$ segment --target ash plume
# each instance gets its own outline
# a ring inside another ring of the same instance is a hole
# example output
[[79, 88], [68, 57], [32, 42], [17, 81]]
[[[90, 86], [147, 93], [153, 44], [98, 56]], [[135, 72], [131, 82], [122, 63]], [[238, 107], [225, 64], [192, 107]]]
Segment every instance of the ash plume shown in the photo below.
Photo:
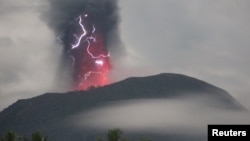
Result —
[[[120, 41], [118, 26], [119, 20], [117, 0], [49, 0], [50, 8], [42, 16], [54, 33], [57, 38], [62, 44], [64, 52], [63, 52], [60, 70], [67, 71], [66, 75], [72, 75], [71, 82], [74, 88], [72, 89], [86, 89], [91, 86], [101, 86], [109, 83], [107, 79], [108, 75], [112, 67], [112, 60], [116, 60], [117, 57], [122, 55], [121, 40]], [[110, 55], [113, 57], [111, 61]]]
[[117, 0], [65, 0], [49, 0], [50, 5], [50, 9], [47, 11], [42, 15], [43, 19], [47, 22], [50, 28], [53, 29], [56, 35], [64, 34], [67, 27], [70, 22], [71, 21], [79, 15], [86, 11], [87, 11], [93, 15], [95, 19], [100, 25], [106, 34], [107, 35], [114, 34], [119, 31], [117, 31], [119, 19], [118, 12]]

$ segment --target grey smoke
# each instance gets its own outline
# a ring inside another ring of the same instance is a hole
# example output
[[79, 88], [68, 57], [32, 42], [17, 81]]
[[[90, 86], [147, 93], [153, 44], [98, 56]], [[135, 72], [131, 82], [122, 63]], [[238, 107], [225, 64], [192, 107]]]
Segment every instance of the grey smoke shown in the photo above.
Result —
[[43, 13], [42, 18], [43, 19], [47, 22], [48, 26], [54, 31], [56, 37], [57, 36], [61, 36], [62, 39], [64, 43], [65, 48], [68, 49], [68, 45], [71, 43], [68, 43], [67, 35], [66, 31], [70, 23], [80, 15], [84, 13], [84, 12], [90, 14], [101, 29], [104, 33], [104, 37], [107, 43], [107, 46], [111, 52], [114, 57], [115, 57], [117, 52], [121, 51], [120, 39], [119, 34], [118, 25], [120, 18], [119, 19], [117, 0], [49, 0], [50, 8], [49, 10]]
[[107, 49], [111, 54], [111, 58], [112, 62], [117, 62], [121, 59], [124, 54], [125, 49], [123, 48], [119, 34], [119, 27], [118, 27], [120, 19], [119, 16], [119, 10], [117, 0], [48, 0], [50, 7], [48, 11], [43, 12], [42, 16], [41, 16], [43, 20], [47, 23], [50, 29], [54, 32], [54, 36], [59, 37], [62, 43], [61, 45], [63, 49], [63, 54], [62, 52], [60, 67], [58, 68], [59, 72], [57, 77], [61, 79], [58, 81], [65, 81], [69, 83], [74, 81], [71, 76], [72, 74], [72, 65], [70, 56], [67, 52], [71, 49], [72, 41], [72, 35], [75, 33], [71, 33], [70, 28], [75, 25], [73, 23], [78, 16], [84, 13], [90, 15], [92, 21], [99, 29], [103, 35], [106, 45]]

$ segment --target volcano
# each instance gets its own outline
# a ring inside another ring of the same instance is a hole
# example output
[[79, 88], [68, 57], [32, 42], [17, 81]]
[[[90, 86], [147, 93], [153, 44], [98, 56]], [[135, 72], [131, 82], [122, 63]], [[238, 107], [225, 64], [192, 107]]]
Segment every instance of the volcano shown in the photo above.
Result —
[[[75, 115], [89, 111], [104, 104], [115, 102], [145, 99], [149, 100], [156, 99], [168, 100], [175, 99], [181, 99], [183, 96], [191, 99], [196, 96], [204, 97], [206, 101], [212, 101], [212, 105], [210, 102], [199, 102], [205, 107], [209, 107], [213, 109], [224, 109], [232, 111], [245, 111], [244, 107], [240, 104], [229, 94], [224, 90], [208, 83], [185, 75], [168, 73], [164, 73], [162, 74], [145, 77], [132, 77], [119, 82], [102, 87], [91, 89], [87, 91], [76, 91], [64, 93], [48, 93], [28, 99], [19, 100], [15, 103], [2, 111], [0, 114], [0, 135], [5, 134], [8, 130], [13, 130], [20, 134], [28, 137], [35, 131], [40, 131], [48, 136], [49, 140], [60, 141], [76, 141], [80, 140], [85, 141], [90, 140], [94, 140], [105, 131], [97, 130], [93, 128], [80, 128], [73, 124], [69, 124], [68, 119]], [[171, 139], [178, 140], [186, 140], [187, 138], [194, 141], [203, 140], [207, 138], [198, 136], [171, 134], [172, 133], [160, 135], [161, 134], [148, 133], [147, 135], [151, 136], [154, 140], [163, 141]], [[135, 133], [131, 133], [132, 138], [136, 137]], [[172, 113], [165, 113], [170, 115]]]

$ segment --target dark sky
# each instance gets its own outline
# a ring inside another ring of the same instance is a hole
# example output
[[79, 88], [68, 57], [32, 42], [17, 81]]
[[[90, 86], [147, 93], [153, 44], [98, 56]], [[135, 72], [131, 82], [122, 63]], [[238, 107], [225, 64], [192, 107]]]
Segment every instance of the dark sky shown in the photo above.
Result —
[[[111, 76], [114, 81], [120, 80], [130, 76], [142, 76], [154, 74], [162, 72], [172, 72], [185, 74], [199, 78], [222, 88], [226, 90], [242, 103], [248, 107], [250, 98], [249, 94], [250, 80], [249, 74], [250, 70], [249, 60], [250, 60], [250, 27], [250, 0], [244, 0], [171, 0], [120, 0], [119, 3], [121, 20], [120, 25], [121, 38], [125, 47], [127, 52], [127, 56], [120, 59], [120, 61], [113, 60], [114, 64], [114, 69]], [[44, 21], [41, 14], [48, 10], [50, 5], [46, 0], [24, 0], [20, 1], [10, 0], [0, 0], [0, 110], [21, 98], [27, 98], [41, 94], [50, 91], [64, 91], [57, 85], [56, 76], [62, 50], [61, 44], [56, 39], [54, 34]]]

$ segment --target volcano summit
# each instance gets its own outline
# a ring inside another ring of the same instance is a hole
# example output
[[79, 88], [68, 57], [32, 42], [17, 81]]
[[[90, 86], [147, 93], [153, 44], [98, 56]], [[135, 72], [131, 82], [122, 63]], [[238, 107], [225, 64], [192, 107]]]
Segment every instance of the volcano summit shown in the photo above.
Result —
[[[223, 112], [216, 113], [215, 111], [223, 111], [241, 112], [245, 110], [236, 100], [225, 91], [219, 88], [200, 80], [183, 75], [167, 73], [153, 76], [128, 78], [120, 82], [97, 88], [86, 91], [77, 91], [60, 94], [54, 93], [49, 93], [33, 98], [20, 100], [4, 110], [0, 114], [0, 133], [3, 134], [10, 130], [14, 130], [23, 135], [28, 136], [35, 131], [40, 131], [48, 136], [51, 140], [58, 141], [96, 140], [97, 137], [107, 130], [102, 128], [110, 128], [115, 126], [130, 132], [131, 136], [135, 138], [137, 134], [146, 134], [155, 140], [164, 141], [172, 138], [183, 141], [187, 138], [195, 141], [206, 140], [205, 132], [203, 133], [182, 134], [178, 132], [172, 133], [180, 126], [185, 126], [185, 128], [191, 128], [188, 120], [199, 119], [191, 122], [202, 121], [201, 127], [205, 127], [211, 120]], [[128, 106], [132, 106], [129, 113], [127, 108], [113, 109], [120, 107], [111, 103], [116, 103], [134, 101], [138, 104], [137, 100], [146, 100], [150, 101], [156, 99], [163, 100], [163, 106], [158, 106], [152, 111], [150, 107], [151, 104], [147, 104], [138, 109], [138, 106], [130, 103]], [[146, 117], [142, 116], [139, 121], [134, 117], [128, 115], [144, 115], [146, 111]], [[111, 104], [110, 110], [101, 109], [107, 104]], [[157, 126], [162, 126], [171, 127], [171, 129], [162, 129]], [[178, 116], [171, 120], [171, 116], [174, 116], [176, 112], [179, 112]], [[180, 122], [167, 122], [176, 119]], [[80, 118], [71, 118], [81, 114]], [[87, 124], [93, 123], [93, 125], [79, 124], [87, 122]], [[97, 111], [91, 114], [87, 114], [92, 111]], [[144, 119], [148, 119], [147, 122], [142, 122]], [[150, 128], [157, 129], [151, 132]], [[159, 134], [154, 132], [162, 130]], [[158, 124], [160, 119], [163, 124]], [[199, 128], [199, 132], [205, 130]], [[210, 113], [206, 109], [211, 109]], [[152, 118], [150, 113], [154, 113]], [[160, 134], [163, 130], [165, 134]], [[112, 110], [116, 113], [111, 114]], [[162, 111], [159, 113], [155, 113], [157, 111]], [[185, 102], [187, 105], [182, 106]]]

